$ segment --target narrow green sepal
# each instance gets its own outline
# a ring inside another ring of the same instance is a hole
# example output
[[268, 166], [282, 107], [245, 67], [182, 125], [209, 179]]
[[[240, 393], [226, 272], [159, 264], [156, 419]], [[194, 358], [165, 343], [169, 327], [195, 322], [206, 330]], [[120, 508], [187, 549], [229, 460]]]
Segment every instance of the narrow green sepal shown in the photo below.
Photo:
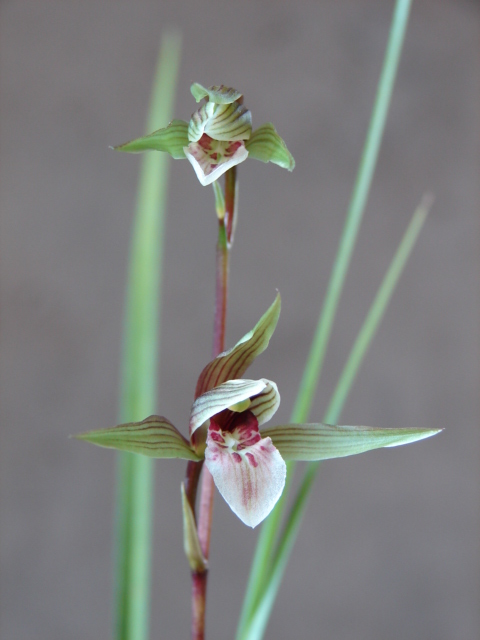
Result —
[[261, 430], [262, 437], [270, 437], [274, 445], [285, 460], [312, 461], [343, 457], [357, 454], [378, 448], [393, 447], [418, 441], [432, 436], [439, 433], [442, 429], [416, 429], [412, 428], [392, 429], [387, 429], [359, 426], [336, 426], [321, 424], [289, 424]]
[[191, 506], [186, 495], [184, 483], [182, 481], [181, 488], [183, 519], [183, 529], [184, 551], [192, 571], [199, 573], [203, 573], [207, 570], [208, 564], [202, 552], [197, 530], [195, 519]]
[[198, 378], [195, 394], [195, 398], [209, 390], [227, 381], [240, 378], [257, 356], [261, 354], [267, 347], [277, 324], [280, 312], [281, 304], [280, 294], [277, 294], [276, 299], [252, 330], [245, 335], [233, 348], [220, 354], [205, 367]]
[[242, 95], [241, 93], [232, 88], [223, 85], [213, 86], [207, 89], [198, 83], [192, 83], [190, 90], [197, 103], [204, 98], [208, 98], [208, 100], [217, 104], [230, 104], [239, 99]]
[[249, 157], [254, 158], [266, 163], [271, 162], [276, 164], [291, 171], [295, 168], [295, 161], [292, 155], [289, 151], [284, 141], [278, 134], [273, 124], [267, 123], [252, 132], [250, 139], [246, 143], [246, 147], [249, 153]]
[[201, 459], [191, 448], [189, 443], [180, 433], [166, 418], [153, 415], [140, 422], [122, 424], [115, 427], [88, 432], [74, 437], [78, 439], [84, 440], [96, 445], [139, 454], [154, 458], [178, 458], [196, 461]]
[[137, 153], [149, 150], [155, 150], [169, 153], [175, 159], [182, 159], [186, 157], [183, 148], [189, 144], [188, 135], [188, 123], [181, 120], [174, 120], [166, 127], [158, 130], [146, 136], [139, 138], [118, 146], [114, 147], [114, 150], [132, 153]]

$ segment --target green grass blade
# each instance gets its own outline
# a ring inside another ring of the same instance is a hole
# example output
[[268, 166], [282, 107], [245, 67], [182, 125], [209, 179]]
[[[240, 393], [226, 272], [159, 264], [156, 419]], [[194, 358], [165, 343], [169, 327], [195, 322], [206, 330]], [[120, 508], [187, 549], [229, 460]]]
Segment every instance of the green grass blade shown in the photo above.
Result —
[[373, 178], [392, 94], [408, 20], [411, 0], [397, 0], [392, 22], [391, 30], [368, 131], [348, 211], [343, 233], [339, 245], [319, 322], [300, 387], [300, 391], [293, 412], [296, 421], [302, 422], [307, 419], [313, 400], [343, 285], [350, 262]]
[[[411, 0], [397, 0], [393, 16], [386, 52], [364, 147], [343, 230], [319, 320], [291, 418], [291, 422], [303, 422], [307, 420], [314, 397], [338, 304], [363, 215], [373, 177], [397, 71], [409, 15]], [[270, 564], [276, 538], [288, 496], [288, 491], [295, 467], [295, 463], [287, 463], [287, 481], [282, 497], [262, 527], [253, 561], [237, 632], [237, 637], [241, 638], [245, 626], [252, 613], [263, 587], [264, 578]]]
[[[159, 325], [160, 273], [162, 258], [164, 216], [168, 179], [169, 156], [162, 153], [152, 152], [145, 155], [141, 169], [133, 228], [126, 299], [120, 409], [120, 422], [128, 422], [141, 420], [155, 411], [157, 388], [157, 366]], [[153, 460], [129, 453], [120, 453], [118, 459], [115, 576], [115, 640], [147, 640], [149, 629], [150, 555], [152, 520], [153, 478]], [[163, 37], [150, 106], [147, 131], [166, 125], [172, 116], [181, 45], [180, 35], [170, 32]]]
[[[358, 335], [341, 375], [324, 418], [324, 422], [330, 424], [336, 423], [359, 368], [383, 317], [397, 283], [401, 275], [427, 216], [432, 200], [426, 196], [415, 212], [385, 276]], [[245, 625], [242, 639], [259, 640], [263, 635], [292, 549], [299, 531], [316, 474], [320, 463], [314, 462], [307, 465], [306, 472], [296, 496], [284, 530], [279, 541], [268, 579], [263, 581], [263, 589], [249, 624]]]

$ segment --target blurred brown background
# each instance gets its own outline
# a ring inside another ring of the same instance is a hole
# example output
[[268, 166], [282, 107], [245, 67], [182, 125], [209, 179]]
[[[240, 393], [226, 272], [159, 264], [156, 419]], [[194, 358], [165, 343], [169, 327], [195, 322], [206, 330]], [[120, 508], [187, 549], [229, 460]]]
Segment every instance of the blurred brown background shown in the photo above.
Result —
[[[107, 148], [142, 134], [161, 30], [174, 25], [185, 37], [175, 116], [187, 119], [196, 107], [188, 89], [192, 82], [229, 84], [243, 91], [256, 125], [272, 120], [298, 161], [293, 174], [251, 161], [240, 167], [240, 216], [232, 259], [231, 296], [227, 340], [230, 346], [255, 324], [280, 289], [283, 299], [282, 317], [270, 348], [252, 368], [252, 376], [274, 378], [283, 396], [278, 420], [288, 420], [341, 230], [373, 100], [394, 3], [386, 0], [201, 2], [5, 0], [1, 3], [2, 298], [1, 337], [2, 482], [1, 509], [2, 590], [1, 637], [7, 640], [97, 640], [110, 638], [114, 453], [67, 439], [69, 434], [116, 423], [121, 321], [128, 244], [139, 164], [138, 157], [116, 155]], [[478, 32], [479, 4], [470, 0], [419, 0], [414, 3], [397, 85], [371, 196], [335, 328], [312, 418], [320, 419], [353, 340], [414, 208], [427, 188], [435, 193], [436, 203], [342, 416], [342, 422], [391, 427], [444, 427], [447, 431], [429, 442], [323, 463], [306, 521], [292, 557], [266, 638], [373, 640], [416, 638], [470, 640], [479, 637], [479, 376], [478, 117], [479, 95]], [[211, 188], [200, 186], [188, 162], [172, 162], [165, 260], [159, 410], [181, 428], [186, 424], [196, 378], [211, 353], [215, 221]], [[167, 460], [156, 464], [155, 552], [153, 570], [152, 638], [187, 638], [189, 626], [189, 577], [181, 545], [180, 485], [185, 465]], [[256, 537], [218, 498], [215, 504], [207, 637], [232, 639]]]

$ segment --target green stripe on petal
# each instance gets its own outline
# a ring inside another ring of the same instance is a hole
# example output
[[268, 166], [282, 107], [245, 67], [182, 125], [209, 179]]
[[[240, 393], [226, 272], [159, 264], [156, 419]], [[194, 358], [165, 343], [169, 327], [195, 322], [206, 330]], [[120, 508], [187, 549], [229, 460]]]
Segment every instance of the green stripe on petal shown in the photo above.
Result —
[[249, 139], [252, 131], [252, 127], [251, 112], [244, 106], [236, 102], [229, 104], [216, 104], [212, 102], [207, 102], [200, 107], [192, 116], [188, 128], [188, 137], [191, 142], [197, 142], [202, 136], [205, 133], [216, 140], [227, 141], [240, 141]]
[[114, 427], [90, 432], [74, 436], [78, 439], [84, 440], [99, 446], [140, 454], [154, 458], [178, 458], [197, 461], [201, 459], [191, 448], [189, 443], [171, 423], [164, 417], [153, 415], [140, 422], [128, 423]]
[[276, 164], [291, 171], [295, 168], [295, 161], [288, 149], [284, 141], [278, 134], [272, 123], [266, 123], [254, 131], [246, 144], [250, 157], [254, 158], [266, 163], [271, 162]]
[[387, 429], [359, 426], [336, 426], [321, 424], [291, 424], [264, 429], [261, 433], [262, 437], [270, 437], [274, 445], [279, 451], [285, 460], [312, 461], [350, 456], [378, 448], [387, 447], [392, 447], [415, 442], [439, 433], [442, 429]]
[[280, 294], [277, 294], [275, 301], [252, 330], [245, 335], [233, 348], [219, 355], [204, 368], [198, 380], [195, 394], [195, 398], [228, 380], [240, 378], [256, 357], [266, 349], [277, 324], [280, 312], [281, 304]]
[[197, 103], [204, 98], [206, 98], [210, 101], [219, 104], [228, 104], [232, 103], [240, 98], [242, 94], [234, 89], [223, 85], [216, 86], [212, 86], [208, 89], [204, 88], [200, 83], [192, 83], [190, 90]]
[[169, 153], [175, 159], [182, 159], [186, 157], [183, 148], [189, 144], [188, 135], [188, 123], [181, 120], [174, 120], [166, 127], [158, 130], [146, 136], [139, 138], [118, 146], [114, 147], [114, 150], [132, 153], [137, 153], [149, 150], [155, 150]]
[[277, 386], [274, 382], [263, 379], [267, 384], [264, 390], [258, 395], [252, 398], [248, 408], [256, 417], [259, 425], [266, 423], [276, 412], [280, 404], [280, 395]]
[[272, 384], [268, 381], [263, 379], [259, 380], [241, 380], [229, 380], [199, 396], [193, 403], [192, 408], [189, 426], [190, 436], [208, 419], [233, 405], [259, 394]]

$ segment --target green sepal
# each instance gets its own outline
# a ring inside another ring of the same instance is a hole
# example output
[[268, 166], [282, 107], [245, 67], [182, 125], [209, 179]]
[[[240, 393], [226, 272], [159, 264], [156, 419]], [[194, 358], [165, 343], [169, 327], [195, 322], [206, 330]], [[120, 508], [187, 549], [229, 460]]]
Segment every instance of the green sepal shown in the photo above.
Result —
[[122, 424], [115, 427], [88, 432], [74, 437], [78, 439], [84, 440], [99, 446], [121, 450], [139, 454], [154, 458], [178, 458], [196, 461], [201, 459], [191, 448], [189, 443], [171, 423], [164, 417], [153, 415], [140, 422]]
[[415, 442], [439, 433], [442, 429], [416, 429], [412, 428], [392, 429], [387, 429], [359, 426], [336, 426], [321, 424], [290, 424], [268, 428], [261, 431], [262, 437], [270, 437], [274, 445], [285, 460], [314, 461], [348, 456], [383, 447], [392, 447]]
[[249, 152], [249, 157], [254, 158], [266, 163], [271, 162], [291, 171], [295, 168], [295, 161], [292, 155], [289, 151], [284, 141], [278, 134], [273, 124], [267, 123], [254, 130], [249, 139], [246, 143], [246, 147]]
[[195, 398], [228, 380], [240, 378], [257, 356], [261, 354], [267, 347], [277, 324], [280, 312], [281, 304], [280, 294], [277, 294], [276, 299], [254, 328], [249, 332], [231, 349], [220, 354], [205, 367], [198, 378], [195, 394]]
[[242, 141], [246, 140], [250, 137], [252, 130], [252, 125], [251, 112], [244, 106], [238, 103], [221, 104], [217, 104], [213, 102], [207, 102], [200, 107], [192, 116], [188, 128], [188, 137], [190, 142], [195, 142], [199, 140], [204, 133], [208, 135], [212, 138], [219, 141]]
[[183, 148], [189, 144], [188, 135], [188, 123], [181, 120], [174, 120], [166, 127], [158, 130], [146, 136], [139, 138], [118, 146], [114, 147], [114, 150], [132, 153], [137, 153], [149, 150], [155, 150], [169, 153], [175, 159], [182, 159], [186, 157]]
[[194, 515], [190, 504], [186, 495], [184, 483], [182, 481], [181, 486], [183, 521], [183, 531], [184, 551], [190, 566], [191, 570], [201, 574], [206, 571], [208, 564], [203, 554], [198, 536], [197, 528]]
[[223, 85], [217, 86], [212, 86], [207, 89], [198, 83], [192, 83], [190, 90], [197, 103], [204, 98], [208, 98], [208, 100], [217, 104], [230, 104], [238, 100], [242, 95], [241, 93], [232, 88]]
[[212, 184], [213, 189], [215, 198], [215, 203], [216, 213], [219, 220], [223, 220], [225, 216], [226, 211], [225, 206], [225, 199], [223, 191], [217, 180], [215, 180]]

